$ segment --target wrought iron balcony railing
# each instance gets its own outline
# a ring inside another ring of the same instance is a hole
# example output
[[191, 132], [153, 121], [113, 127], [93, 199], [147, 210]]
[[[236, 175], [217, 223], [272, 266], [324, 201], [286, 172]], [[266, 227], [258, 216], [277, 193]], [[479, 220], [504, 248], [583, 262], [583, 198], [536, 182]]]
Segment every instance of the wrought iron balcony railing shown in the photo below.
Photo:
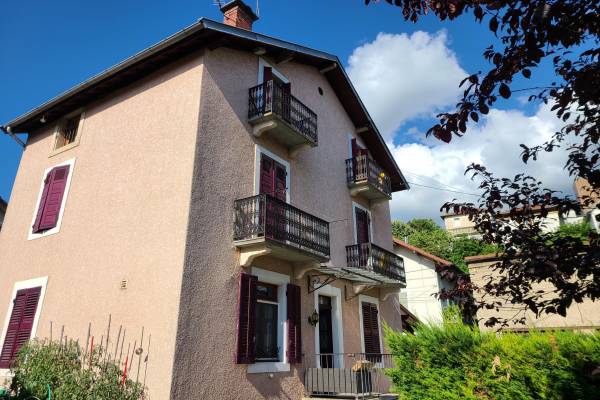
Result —
[[366, 399], [378, 398], [389, 391], [389, 381], [385, 376], [385, 369], [394, 368], [392, 354], [350, 353], [324, 353], [322, 354], [307, 355], [304, 361], [306, 366], [304, 381], [305, 388], [308, 395], [343, 398]]
[[[379, 192], [380, 196], [391, 198], [391, 182], [390, 178], [380, 166], [371, 158], [368, 155], [364, 154], [346, 160], [346, 173], [348, 185], [352, 187], [356, 185], [363, 184], [369, 185]], [[370, 197], [378, 197], [374, 192]]]
[[391, 252], [381, 248], [371, 243], [363, 243], [348, 246], [346, 247], [347, 265], [350, 268], [355, 268], [378, 274], [397, 281], [405, 285], [406, 283], [406, 278], [403, 258]]
[[250, 121], [256, 120], [269, 114], [275, 114], [295, 131], [303, 136], [305, 140], [314, 146], [318, 144], [317, 119], [317, 114], [305, 105], [281, 86], [271, 80], [256, 86], [249, 89], [249, 106], [248, 117]]
[[268, 241], [272, 241], [301, 251], [310, 253], [321, 259], [329, 259], [330, 251], [329, 223], [270, 195], [261, 194], [252, 197], [236, 200], [234, 204], [235, 219], [234, 226], [234, 241], [242, 241], [263, 238]]

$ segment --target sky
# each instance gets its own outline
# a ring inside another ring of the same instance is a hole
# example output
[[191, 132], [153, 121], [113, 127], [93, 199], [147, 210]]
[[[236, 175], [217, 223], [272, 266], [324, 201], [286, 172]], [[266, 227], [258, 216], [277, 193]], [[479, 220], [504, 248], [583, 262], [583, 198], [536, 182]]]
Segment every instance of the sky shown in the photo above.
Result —
[[[335, 54], [341, 59], [353, 83], [380, 130], [405, 176], [411, 184], [410, 190], [393, 194], [391, 205], [392, 219], [431, 218], [440, 223], [440, 205], [449, 200], [477, 201], [477, 184], [463, 173], [470, 162], [481, 163], [500, 176], [510, 177], [524, 171], [540, 179], [549, 187], [571, 194], [572, 180], [564, 169], [565, 155], [561, 151], [543, 156], [539, 161], [525, 166], [520, 160], [520, 142], [530, 145], [543, 142], [561, 125], [546, 105], [527, 103], [525, 95], [498, 102], [488, 115], [472, 126], [463, 138], [454, 138], [450, 145], [424, 135], [434, 123], [437, 112], [453, 109], [460, 95], [459, 82], [469, 74], [490, 68], [481, 55], [486, 46], [497, 42], [485, 24], [479, 25], [470, 15], [453, 22], [441, 22], [430, 16], [415, 24], [403, 21], [400, 10], [384, 3], [365, 6], [363, 0], [259, 0], [260, 19], [254, 26], [255, 31]], [[193, 23], [201, 16], [221, 21], [222, 16], [214, 0], [185, 0], [162, 2], [151, 0], [105, 0], [97, 2], [31, 0], [18, 2], [4, 1], [0, 6], [3, 22], [0, 27], [0, 126], [62, 92]], [[0, 133], [0, 196], [8, 200], [23, 150], [10, 137]], [[548, 64], [533, 71], [533, 79], [550, 82], [554, 72]], [[514, 82], [513, 90], [533, 86], [522, 77]], [[253, 8], [257, 0], [247, 0]]]

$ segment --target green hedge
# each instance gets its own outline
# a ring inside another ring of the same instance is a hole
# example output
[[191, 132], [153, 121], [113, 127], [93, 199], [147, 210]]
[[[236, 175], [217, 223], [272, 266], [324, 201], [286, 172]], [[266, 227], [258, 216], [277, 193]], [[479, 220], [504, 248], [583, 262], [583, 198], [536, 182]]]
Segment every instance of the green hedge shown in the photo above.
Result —
[[85, 352], [76, 342], [70, 341], [61, 345], [55, 342], [32, 341], [20, 350], [16, 360], [11, 369], [13, 376], [11, 387], [13, 399], [28, 399], [32, 396], [46, 400], [50, 388], [52, 400], [138, 400], [144, 397], [143, 386], [128, 379], [122, 385], [122, 372], [117, 363], [108, 360], [108, 356], [99, 347], [95, 348], [92, 357], [88, 353], [84, 359]]
[[570, 332], [533, 332], [528, 334], [481, 332], [476, 328], [465, 325], [450, 314], [442, 326], [420, 325], [415, 328], [415, 335], [395, 332], [386, 327], [386, 341], [394, 356], [395, 368], [388, 371], [394, 385], [394, 390], [401, 399], [453, 400], [476, 399], [512, 400], [516, 399], [589, 400], [600, 399], [600, 333], [589, 334]]

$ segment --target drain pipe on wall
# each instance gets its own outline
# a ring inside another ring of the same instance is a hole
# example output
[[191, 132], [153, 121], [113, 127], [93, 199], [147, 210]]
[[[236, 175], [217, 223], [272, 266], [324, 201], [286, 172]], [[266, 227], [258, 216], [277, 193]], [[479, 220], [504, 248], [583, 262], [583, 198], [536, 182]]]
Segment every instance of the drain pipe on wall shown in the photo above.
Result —
[[26, 144], [12, 132], [10, 126], [0, 126], [0, 130], [1, 130], [6, 134], [12, 137], [18, 144], [24, 148], [26, 147]]

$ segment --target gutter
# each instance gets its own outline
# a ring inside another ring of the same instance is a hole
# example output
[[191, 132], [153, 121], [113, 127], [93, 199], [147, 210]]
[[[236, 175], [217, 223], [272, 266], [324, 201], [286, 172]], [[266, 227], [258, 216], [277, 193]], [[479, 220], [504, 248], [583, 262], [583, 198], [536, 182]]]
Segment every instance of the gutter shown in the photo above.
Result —
[[0, 130], [1, 130], [6, 134], [12, 137], [14, 141], [18, 144], [23, 148], [27, 147], [26, 146], [26, 144], [12, 132], [10, 126], [0, 126]]

